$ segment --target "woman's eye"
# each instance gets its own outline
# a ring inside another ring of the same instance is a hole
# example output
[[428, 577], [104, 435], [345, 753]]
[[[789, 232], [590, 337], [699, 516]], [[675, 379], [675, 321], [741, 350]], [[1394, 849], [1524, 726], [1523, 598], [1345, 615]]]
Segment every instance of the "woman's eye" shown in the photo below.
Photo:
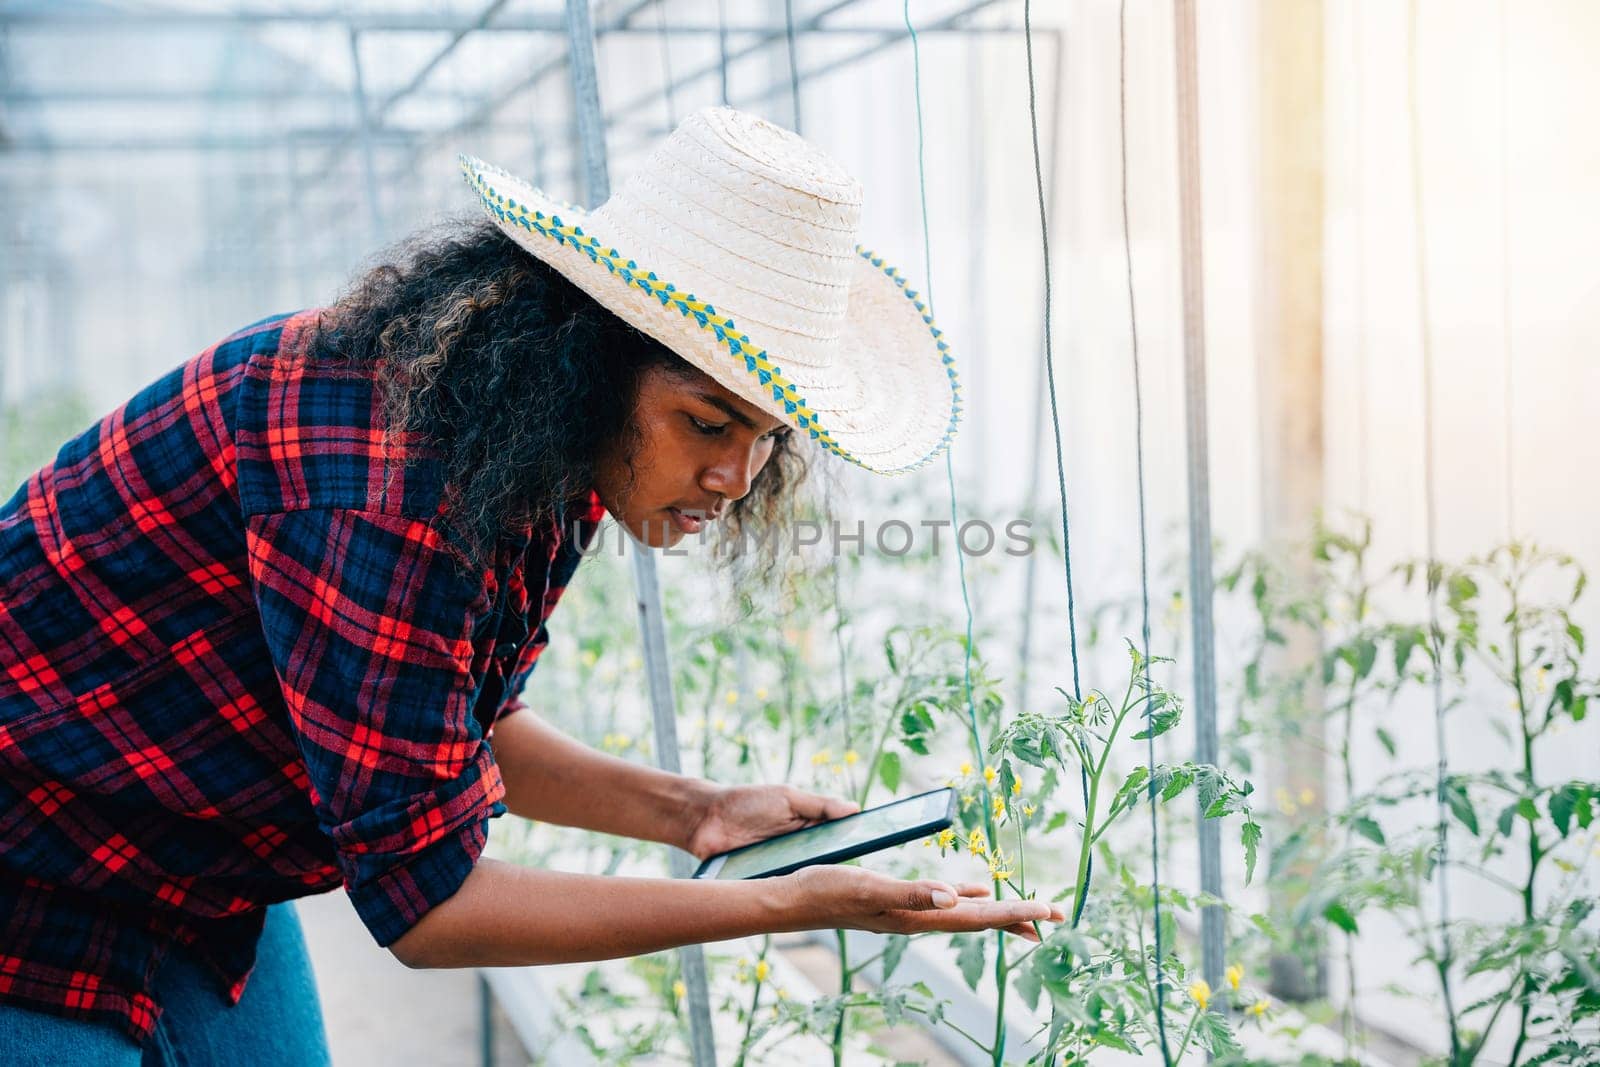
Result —
[[708, 436], [715, 436], [720, 434], [725, 428], [725, 424], [721, 425], [715, 425], [707, 423], [691, 415], [689, 418], [692, 424], [697, 431]]

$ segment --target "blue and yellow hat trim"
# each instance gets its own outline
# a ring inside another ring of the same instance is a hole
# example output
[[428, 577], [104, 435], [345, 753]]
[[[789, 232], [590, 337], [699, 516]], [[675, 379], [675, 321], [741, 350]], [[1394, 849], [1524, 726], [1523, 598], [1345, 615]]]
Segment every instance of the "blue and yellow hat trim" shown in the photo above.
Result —
[[907, 279], [873, 252], [857, 245], [856, 252], [891, 279], [911, 302], [930, 331], [952, 389], [952, 412], [944, 434], [927, 455], [915, 462], [887, 472], [869, 466], [838, 443], [768, 353], [737, 328], [732, 319], [717, 312], [714, 306], [680, 290], [613, 248], [607, 248], [580, 227], [502, 195], [485, 180], [485, 173], [520, 182], [518, 178], [469, 156], [458, 156], [462, 171], [488, 213], [500, 221], [576, 249], [628, 286], [635, 287], [656, 298], [663, 308], [674, 309], [716, 338], [771, 394], [795, 424], [822, 448], [846, 461], [877, 473], [905, 473], [922, 467], [944, 450], [955, 435], [962, 407], [961, 389], [952, 354], [941, 330], [936, 326], [930, 309], [916, 291], [907, 287]]

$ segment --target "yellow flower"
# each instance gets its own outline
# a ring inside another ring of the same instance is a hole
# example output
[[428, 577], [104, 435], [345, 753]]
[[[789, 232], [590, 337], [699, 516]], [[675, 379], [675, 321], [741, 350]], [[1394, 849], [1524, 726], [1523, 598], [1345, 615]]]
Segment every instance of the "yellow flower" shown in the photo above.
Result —
[[938, 846], [942, 849], [950, 847], [955, 843], [956, 834], [954, 830], [947, 828], [940, 831], [936, 839]]
[[1269, 1009], [1270, 1003], [1268, 999], [1261, 999], [1254, 1003], [1247, 1009], [1249, 1013], [1258, 1018], [1263, 1017]]
[[1239, 989], [1244, 973], [1242, 966], [1235, 964], [1228, 967], [1226, 971], [1226, 976], [1231, 988], [1236, 991]]
[[1023, 786], [1022, 782], [1019, 778], [1013, 780], [1011, 791], [1012, 795], [1020, 795], [1023, 790]]
[[788, 995], [787, 991], [783, 988], [774, 986], [774, 991], [777, 999], [782, 1000], [787, 999]]
[[970, 834], [968, 840], [968, 847], [970, 852], [975, 855], [984, 855], [987, 850], [987, 844], [985, 836], [981, 829], [974, 829]]
[[1303, 806], [1310, 806], [1316, 801], [1316, 793], [1311, 788], [1302, 788], [1299, 795], [1299, 803]]
[[975, 794], [963, 794], [961, 798], [961, 811], [967, 811], [975, 801]]
[[712, 729], [719, 733], [725, 732], [727, 728], [727, 722], [723, 717], [719, 716], [712, 721]]
[[845, 751], [844, 758], [845, 765], [855, 765], [859, 759], [858, 753], [854, 749]]
[[963, 762], [959, 768], [959, 777], [965, 777], [971, 774], [972, 770], [972, 766], [970, 762]]
[[768, 690], [764, 687], [758, 687], [755, 691], [755, 696], [758, 701], [765, 701], [768, 697]]
[[993, 850], [992, 854], [989, 858], [988, 865], [989, 872], [992, 878], [1003, 881], [1010, 878], [1013, 872], [1009, 866], [1009, 861], [1002, 847], [997, 846]]
[[584, 650], [581, 656], [581, 661], [585, 667], [592, 668], [597, 663], [598, 657], [596, 653], [592, 650]]
[[1028, 804], [1023, 806], [1023, 814], [1028, 817], [1031, 817], [1037, 810], [1034, 805]]
[[1208, 983], [1203, 979], [1195, 982], [1188, 989], [1189, 994], [1197, 1006], [1202, 1010], [1207, 1010], [1212, 991]]
[[757, 982], [764, 982], [770, 974], [770, 966], [764, 959], [757, 962], [754, 969], [755, 978]]
[[991, 806], [993, 818], [1000, 819], [1005, 813], [1005, 802], [1003, 798], [997, 795], [991, 798]]
[[735, 690], [728, 690], [724, 697], [726, 704], [731, 706], [737, 704], [739, 700], [739, 693]]
[[811, 762], [813, 766], [820, 766], [827, 763], [831, 760], [831, 750], [825, 748], [814, 754], [811, 758]]
[[993, 767], [986, 766], [983, 771], [984, 778], [987, 785], [993, 786], [997, 778], [997, 773]]
[[1537, 669], [1536, 676], [1536, 692], [1541, 694], [1547, 691], [1548, 687], [1547, 679], [1548, 671], [1546, 667], [1541, 666]]
[[686, 997], [687, 989], [685, 983], [681, 980], [675, 980], [672, 985], [672, 992], [675, 999], [681, 1000]]

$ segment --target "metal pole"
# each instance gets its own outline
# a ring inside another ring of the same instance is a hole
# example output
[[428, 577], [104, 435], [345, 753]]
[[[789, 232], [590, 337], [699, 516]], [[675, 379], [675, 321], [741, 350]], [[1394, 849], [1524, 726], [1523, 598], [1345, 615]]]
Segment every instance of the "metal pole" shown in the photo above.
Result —
[[360, 56], [358, 31], [352, 28], [347, 32], [352, 65], [352, 92], [357, 113], [372, 242], [375, 246], [382, 243], [385, 230], [380, 203], [373, 139], [372, 120], [367, 103], [362, 64]]
[[[645, 546], [635, 543], [631, 551], [637, 606], [652, 712], [657, 763], [664, 771], [681, 773], [675, 706], [654, 555]], [[591, 207], [609, 197], [609, 181], [604, 134], [604, 120], [599, 97], [594, 38], [588, 0], [566, 0], [574, 103], [582, 157], [583, 190]], [[715, 1067], [716, 1057], [704, 956], [700, 944], [680, 947], [680, 965], [688, 1003], [690, 1042], [694, 1067]], [[692, 874], [691, 857], [676, 848], [668, 856], [673, 877], [684, 878]]]
[[[1200, 175], [1196, 37], [1194, 0], [1175, 0], [1181, 270], [1183, 303], [1191, 608], [1193, 638], [1196, 762], [1215, 764], [1218, 758], [1215, 661], [1212, 612], [1213, 602], [1204, 318], [1201, 179]], [[1222, 988], [1226, 935], [1223, 908], [1209, 905], [1201, 911], [1202, 974], [1214, 988]], [[1220, 826], [1197, 808], [1201, 889], [1220, 899], [1223, 895], [1221, 868]]]

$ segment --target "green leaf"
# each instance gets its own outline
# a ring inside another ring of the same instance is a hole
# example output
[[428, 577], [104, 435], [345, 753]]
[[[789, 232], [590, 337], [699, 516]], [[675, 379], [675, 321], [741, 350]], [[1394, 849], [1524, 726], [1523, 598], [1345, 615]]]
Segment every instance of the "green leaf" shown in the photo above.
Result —
[[1446, 783], [1444, 799], [1450, 811], [1474, 836], [1478, 836], [1480, 832], [1477, 816], [1464, 783], [1460, 781], [1451, 781]]
[[1027, 964], [1017, 970], [1015, 981], [1015, 988], [1021, 1000], [1027, 1005], [1030, 1010], [1037, 1010], [1042, 984], [1039, 976], [1034, 967]]
[[1150, 724], [1146, 729], [1132, 735], [1133, 740], [1144, 740], [1166, 733], [1178, 724], [1182, 716], [1182, 706], [1174, 702], [1170, 702], [1155, 710], [1148, 720]]
[[1344, 905], [1336, 901], [1330, 903], [1323, 909], [1322, 916], [1348, 934], [1356, 934], [1358, 929], [1356, 920]]
[[1257, 860], [1257, 850], [1262, 834], [1261, 826], [1252, 820], [1247, 819], [1243, 825], [1241, 835], [1242, 844], [1245, 850], [1246, 870], [1246, 884], [1251, 883]]
[[881, 961], [881, 983], [886, 984], [901, 961], [909, 942], [909, 937], [901, 934], [891, 934], [885, 944]]
[[1362, 637], [1357, 645], [1357, 659], [1355, 667], [1356, 676], [1359, 680], [1366, 678], [1371, 672], [1376, 662], [1378, 650], [1376, 644], [1369, 638]]
[[1351, 819], [1351, 827], [1355, 832], [1381, 846], [1387, 842], [1380, 826], [1375, 820], [1367, 816], [1356, 816]]
[[1201, 1045], [1217, 1057], [1224, 1058], [1238, 1054], [1241, 1050], [1224, 1013], [1219, 1011], [1202, 1012], [1196, 1023], [1196, 1035]]
[[1390, 757], [1396, 756], [1396, 745], [1392, 735], [1385, 729], [1380, 727], [1375, 730], [1377, 739], [1387, 752]]
[[901, 780], [902, 768], [900, 756], [895, 751], [885, 751], [880, 754], [878, 761], [878, 770], [879, 776], [888, 790], [892, 793], [897, 791]]
[[958, 942], [957, 966], [969, 987], [975, 991], [983, 972], [988, 939], [980, 934], [955, 935], [952, 940]]
[[[1395, 672], [1397, 676], [1403, 676], [1406, 664], [1421, 635], [1418, 631], [1412, 628], [1400, 628], [1395, 636], [1394, 655]], [[1389, 754], [1393, 755], [1392, 747]]]
[[1587, 814], [1588, 806], [1588, 790], [1582, 783], [1570, 782], [1552, 793], [1549, 802], [1550, 815], [1563, 839], [1568, 835], [1572, 817], [1581, 801]]
[[1012, 795], [1012, 791], [1017, 780], [1009, 760], [1002, 760], [999, 767], [997, 782], [997, 795], [1009, 799]]
[[1499, 814], [1496, 821], [1497, 832], [1502, 836], [1508, 836], [1512, 833], [1514, 819], [1517, 812], [1516, 804], [1508, 804]]

